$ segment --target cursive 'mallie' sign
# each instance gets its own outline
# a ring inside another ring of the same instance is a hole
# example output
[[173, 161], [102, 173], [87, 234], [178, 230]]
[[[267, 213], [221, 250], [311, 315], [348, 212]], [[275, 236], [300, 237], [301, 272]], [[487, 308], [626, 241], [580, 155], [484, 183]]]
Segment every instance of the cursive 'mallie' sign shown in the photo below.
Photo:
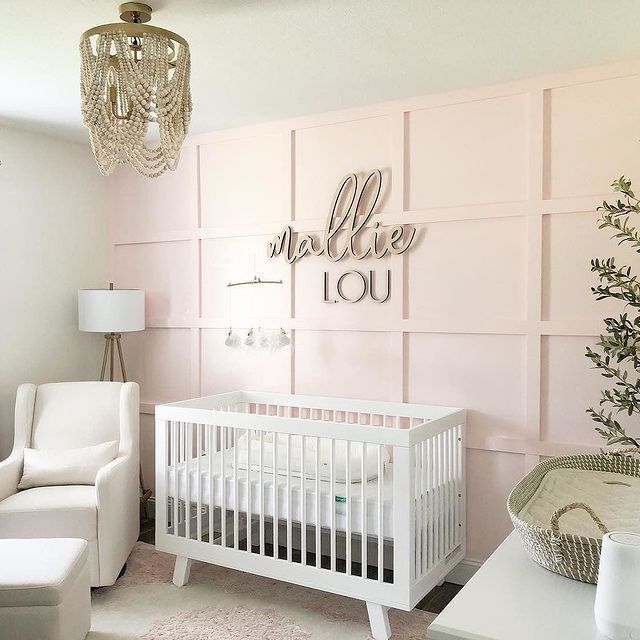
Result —
[[307, 234], [299, 234], [295, 235], [291, 226], [286, 226], [281, 233], [276, 234], [268, 246], [268, 254], [271, 258], [283, 254], [289, 264], [307, 255], [317, 256], [324, 255], [330, 260], [336, 262], [348, 257], [360, 260], [366, 257], [381, 258], [388, 254], [399, 255], [408, 250], [415, 238], [416, 232], [415, 228], [411, 228], [408, 234], [402, 225], [394, 225], [386, 232], [380, 228], [382, 222], [376, 221], [370, 228], [366, 226], [373, 215], [382, 190], [382, 175], [380, 170], [375, 170], [368, 175], [363, 184], [362, 188], [358, 190], [358, 178], [354, 173], [346, 176], [339, 187], [326, 223], [324, 233], [321, 240]]
[[[379, 259], [387, 255], [401, 255], [409, 249], [416, 237], [416, 228], [399, 225], [390, 226], [387, 230], [381, 228], [381, 222], [377, 221], [367, 226], [374, 214], [382, 189], [382, 172], [376, 169], [368, 175], [359, 189], [358, 177], [354, 174], [347, 175], [339, 186], [326, 222], [323, 237], [319, 239], [308, 234], [294, 234], [292, 226], [286, 226], [281, 233], [276, 234], [268, 245], [268, 254], [270, 258], [283, 255], [288, 263], [292, 264], [305, 256], [324, 256], [335, 263], [345, 258], [360, 260], [368, 257]], [[363, 300], [368, 294], [372, 301], [380, 303], [388, 301], [391, 293], [391, 272], [387, 269], [385, 293], [376, 292], [375, 273], [372, 269], [366, 274], [354, 270], [343, 273], [337, 280], [335, 295], [344, 301], [354, 303]], [[327, 303], [339, 302], [330, 295], [329, 273], [324, 272], [323, 301]], [[350, 292], [346, 291], [349, 287], [351, 281]]]

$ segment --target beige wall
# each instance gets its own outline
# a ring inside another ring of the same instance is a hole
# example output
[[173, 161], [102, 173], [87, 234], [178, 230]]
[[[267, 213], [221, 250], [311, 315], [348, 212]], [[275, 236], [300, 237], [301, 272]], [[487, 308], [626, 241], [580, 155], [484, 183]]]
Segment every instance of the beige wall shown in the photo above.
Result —
[[76, 292], [78, 288], [104, 286], [106, 254], [105, 183], [95, 166], [88, 146], [70, 143], [20, 130], [0, 127], [0, 458], [6, 457], [12, 445], [13, 409], [16, 388], [20, 383], [88, 379], [96, 375], [100, 362], [101, 336], [79, 333], [77, 329]]

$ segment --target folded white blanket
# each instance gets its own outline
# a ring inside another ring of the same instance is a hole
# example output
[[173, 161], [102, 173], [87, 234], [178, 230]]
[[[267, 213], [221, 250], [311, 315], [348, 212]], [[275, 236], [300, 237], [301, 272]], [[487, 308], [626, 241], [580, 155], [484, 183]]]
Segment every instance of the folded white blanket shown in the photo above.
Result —
[[[334, 476], [336, 482], [347, 482], [347, 443], [343, 441], [335, 441]], [[302, 477], [302, 436], [292, 435], [290, 439], [290, 469], [292, 477]], [[350, 443], [350, 482], [362, 482], [362, 467], [363, 443]], [[316, 453], [318, 440], [314, 437], [307, 437], [305, 441], [304, 463], [306, 479], [316, 478]], [[320, 471], [319, 475], [321, 480], [330, 480], [331, 441], [320, 437]], [[366, 482], [378, 477], [378, 446], [372, 444], [366, 446], [365, 467]], [[287, 475], [287, 435], [277, 435], [276, 472], [279, 475]], [[263, 470], [267, 473], [273, 473], [273, 457], [274, 451], [273, 434], [264, 434], [263, 451]], [[259, 432], [250, 431], [251, 470], [259, 470], [260, 450]], [[244, 433], [235, 444], [238, 449], [238, 469], [248, 469], [248, 455], [247, 437]], [[382, 460], [384, 465], [389, 462], [389, 455], [386, 447], [382, 447]]]
[[[534, 494], [519, 514], [521, 519], [531, 524], [545, 528], [550, 528], [550, 522], [553, 515], [557, 510], [573, 502], [583, 502], [590, 506], [596, 514], [610, 531], [623, 531], [640, 533], [640, 479], [616, 473], [589, 471], [573, 469], [554, 469], [547, 473]], [[602, 534], [587, 512], [582, 509], [575, 509], [564, 514], [559, 521], [561, 532], [590, 537], [602, 538]]]

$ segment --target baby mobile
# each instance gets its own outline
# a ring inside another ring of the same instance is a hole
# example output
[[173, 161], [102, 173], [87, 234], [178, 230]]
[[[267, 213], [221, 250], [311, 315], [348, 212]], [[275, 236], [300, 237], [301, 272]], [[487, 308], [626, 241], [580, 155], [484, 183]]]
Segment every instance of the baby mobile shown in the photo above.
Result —
[[[264, 285], [270, 289], [274, 286], [283, 285], [283, 280], [266, 280], [254, 275], [252, 279], [235, 282], [229, 282], [227, 286], [229, 293], [229, 307], [230, 326], [225, 342], [226, 347], [237, 349], [241, 348], [264, 351], [277, 351], [287, 346], [291, 343], [290, 337], [283, 327], [281, 316], [279, 329], [262, 327], [264, 316], [264, 295], [253, 296], [253, 291], [262, 290]], [[241, 331], [232, 329], [232, 315], [234, 292], [238, 287], [251, 287], [251, 295], [245, 301], [251, 309], [252, 321], [248, 330]], [[255, 284], [259, 287], [254, 288]]]

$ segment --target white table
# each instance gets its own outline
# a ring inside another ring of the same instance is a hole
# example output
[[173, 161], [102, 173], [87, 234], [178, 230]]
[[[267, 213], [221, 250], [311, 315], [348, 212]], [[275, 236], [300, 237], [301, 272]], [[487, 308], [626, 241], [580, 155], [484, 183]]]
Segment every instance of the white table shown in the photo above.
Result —
[[429, 627], [427, 634], [428, 640], [606, 640], [596, 629], [593, 612], [596, 589], [594, 585], [578, 582], [550, 572], [534, 563], [524, 551], [517, 533], [513, 532], [508, 537]]

